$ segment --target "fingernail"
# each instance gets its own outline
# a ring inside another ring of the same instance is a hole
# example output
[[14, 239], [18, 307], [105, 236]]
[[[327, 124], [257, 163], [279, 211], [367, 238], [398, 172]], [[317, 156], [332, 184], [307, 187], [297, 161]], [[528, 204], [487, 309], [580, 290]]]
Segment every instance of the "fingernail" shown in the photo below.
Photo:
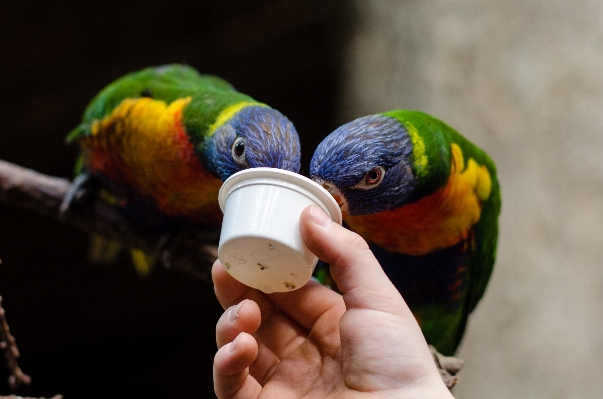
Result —
[[318, 206], [316, 205], [312, 205], [310, 211], [311, 216], [314, 222], [319, 225], [326, 228], [330, 225], [331, 221], [330, 217]]
[[238, 304], [229, 311], [228, 321], [233, 322], [237, 319], [239, 315], [238, 313], [243, 304], [248, 300], [246, 299], [245, 299]]
[[237, 344], [238, 341], [240, 336], [241, 336], [241, 333], [239, 333], [235, 339], [229, 344], [228, 351], [231, 352], [235, 351]]

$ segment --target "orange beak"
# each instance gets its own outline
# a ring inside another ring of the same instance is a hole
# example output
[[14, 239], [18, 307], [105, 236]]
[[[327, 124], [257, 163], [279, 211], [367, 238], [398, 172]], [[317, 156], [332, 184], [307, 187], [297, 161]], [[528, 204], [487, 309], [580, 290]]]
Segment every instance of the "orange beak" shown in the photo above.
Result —
[[[343, 198], [339, 195], [331, 193], [332, 196], [340, 207], [343, 203]], [[342, 211], [342, 219], [344, 219], [345, 220], [348, 216], [348, 212], [346, 211]]]

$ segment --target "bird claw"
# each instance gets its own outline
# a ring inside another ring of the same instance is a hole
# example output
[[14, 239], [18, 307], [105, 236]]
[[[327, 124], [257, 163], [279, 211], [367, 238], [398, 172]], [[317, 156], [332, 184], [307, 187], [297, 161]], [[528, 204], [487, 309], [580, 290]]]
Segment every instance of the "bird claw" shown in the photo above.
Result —
[[171, 267], [173, 257], [172, 253], [178, 242], [178, 232], [168, 232], [160, 237], [157, 242], [157, 253], [159, 253], [161, 261], [165, 268], [167, 269]]
[[464, 365], [464, 360], [462, 359], [450, 356], [445, 356], [439, 353], [436, 348], [429, 344], [429, 348], [432, 355], [435, 363], [439, 371], [442, 378], [448, 389], [452, 389], [457, 383], [460, 378], [456, 375]]
[[96, 181], [89, 173], [82, 173], [75, 178], [69, 190], [65, 196], [59, 208], [59, 217], [63, 220], [67, 218], [74, 207], [83, 203], [92, 196], [92, 194], [96, 192]]
[[[201, 231], [185, 230], [176, 231], [165, 234], [159, 238], [158, 243], [156, 247], [159, 254], [161, 262], [165, 268], [183, 271], [190, 275], [194, 275], [205, 281], [211, 282], [211, 272], [206, 268], [200, 267], [200, 263], [212, 264], [218, 258], [217, 245], [219, 238], [219, 230], [210, 229]], [[173, 254], [196, 254], [193, 256], [176, 256]]]

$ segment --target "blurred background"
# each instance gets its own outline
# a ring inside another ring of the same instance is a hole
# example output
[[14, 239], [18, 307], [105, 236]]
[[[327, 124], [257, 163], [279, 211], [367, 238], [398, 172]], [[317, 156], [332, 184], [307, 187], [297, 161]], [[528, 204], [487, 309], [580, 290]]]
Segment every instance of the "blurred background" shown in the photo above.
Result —
[[[70, 177], [77, 149], [64, 144], [63, 137], [77, 124], [87, 103], [102, 87], [121, 75], [151, 65], [180, 62], [227, 79], [241, 91], [280, 110], [294, 122], [301, 137], [304, 175], [315, 145], [334, 128], [358, 116], [400, 108], [419, 109], [439, 117], [487, 151], [497, 163], [503, 196], [498, 259], [490, 285], [472, 318], [459, 354], [467, 362], [454, 395], [458, 398], [603, 398], [603, 362], [598, 358], [603, 351], [603, 67], [603, 2], [393, 1], [384, 0], [228, 1], [58, 1], [51, 5], [40, 1], [3, 1], [0, 17], [0, 158], [55, 176]], [[86, 260], [87, 237], [59, 223], [0, 205], [0, 289], [9, 324], [21, 351], [21, 367], [34, 381], [21, 395], [48, 396], [60, 393], [69, 398], [141, 397], [184, 398], [213, 397], [211, 366], [215, 350], [214, 325], [221, 312], [210, 285], [172, 271], [158, 270], [146, 279], [139, 278], [125, 260], [111, 269], [95, 267]], [[0, 394], [9, 394], [8, 387], [0, 373]]]

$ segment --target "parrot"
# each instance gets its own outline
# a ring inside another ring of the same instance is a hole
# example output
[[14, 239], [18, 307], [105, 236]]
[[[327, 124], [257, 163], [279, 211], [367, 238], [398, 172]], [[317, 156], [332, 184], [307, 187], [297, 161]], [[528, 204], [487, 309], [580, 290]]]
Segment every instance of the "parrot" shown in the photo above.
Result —
[[[409, 110], [395, 110], [356, 119], [337, 128], [317, 146], [310, 163], [310, 177], [330, 192], [341, 208], [345, 226], [364, 238], [390, 280], [402, 295], [419, 324], [427, 342], [444, 355], [455, 355], [464, 333], [469, 315], [483, 296], [495, 263], [501, 199], [495, 164], [485, 152], [442, 121], [421, 111]], [[329, 278], [328, 265], [323, 265], [314, 276], [324, 283]]]
[[101, 196], [119, 209], [127, 219], [135, 225], [161, 234], [184, 228], [217, 228], [221, 226], [222, 215], [218, 201], [218, 193], [223, 181], [233, 174], [246, 168], [269, 167], [298, 172], [300, 168], [300, 146], [298, 133], [291, 121], [278, 111], [238, 91], [228, 82], [216, 76], [200, 74], [195, 68], [181, 64], [169, 64], [144, 69], [130, 73], [112, 82], [95, 96], [84, 111], [82, 121], [66, 138], [67, 143], [79, 143], [80, 155], [76, 163], [74, 184], [60, 207], [63, 212], [68, 211], [79, 191], [97, 185]]

